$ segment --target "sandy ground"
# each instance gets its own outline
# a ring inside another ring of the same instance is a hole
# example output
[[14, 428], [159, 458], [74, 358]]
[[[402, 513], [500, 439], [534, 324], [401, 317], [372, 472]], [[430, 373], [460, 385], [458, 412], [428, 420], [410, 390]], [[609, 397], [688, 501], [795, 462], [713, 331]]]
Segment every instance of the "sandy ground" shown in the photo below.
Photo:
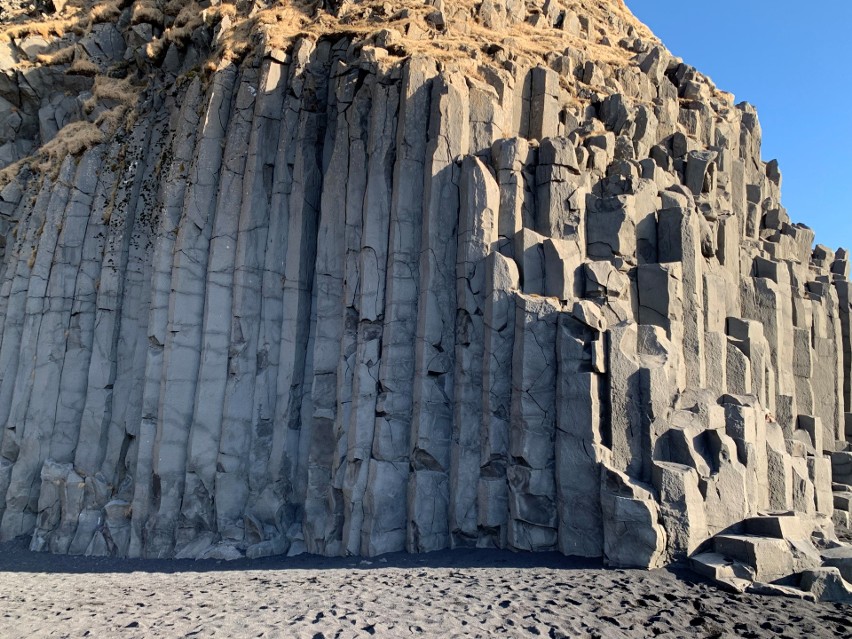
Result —
[[277, 558], [252, 562], [118, 560], [54, 556], [28, 552], [24, 540], [0, 544], [0, 638], [25, 637], [291, 637], [318, 639], [361, 637], [591, 637], [608, 638], [631, 637], [788, 637], [852, 637], [852, 607], [722, 592], [682, 568], [650, 572], [606, 569], [553, 554], [520, 554], [461, 550], [417, 556], [399, 554], [368, 561], [309, 557]]

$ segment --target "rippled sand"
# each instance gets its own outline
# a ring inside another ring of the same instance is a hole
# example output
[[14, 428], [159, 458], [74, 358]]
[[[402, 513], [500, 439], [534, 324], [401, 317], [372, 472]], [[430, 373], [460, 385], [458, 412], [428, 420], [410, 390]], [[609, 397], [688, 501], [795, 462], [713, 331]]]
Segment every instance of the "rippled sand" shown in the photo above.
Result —
[[551, 554], [536, 555], [464, 550], [419, 556], [395, 555], [369, 561], [309, 557], [279, 558], [254, 562], [130, 561], [61, 557], [27, 552], [24, 541], [0, 544], [0, 637], [303, 637], [307, 639], [365, 637], [656, 637], [852, 637], [852, 608], [829, 604], [812, 604], [797, 600], [724, 593], [682, 569], [655, 571], [610, 570]]

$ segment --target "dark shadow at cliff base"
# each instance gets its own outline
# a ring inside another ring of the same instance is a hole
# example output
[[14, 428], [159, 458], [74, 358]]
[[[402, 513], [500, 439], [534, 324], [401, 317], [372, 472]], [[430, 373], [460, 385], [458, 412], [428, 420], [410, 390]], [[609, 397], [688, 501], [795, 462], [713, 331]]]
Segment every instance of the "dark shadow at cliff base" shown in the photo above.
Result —
[[[570, 571], [579, 570], [598, 570], [615, 571], [597, 560], [564, 556], [556, 552], [536, 553], [481, 549], [456, 549], [423, 554], [394, 553], [372, 558], [350, 557], [326, 557], [304, 554], [293, 557], [279, 556], [253, 560], [245, 559], [235, 561], [158, 559], [120, 559], [108, 557], [84, 557], [32, 552], [28, 550], [29, 538], [24, 537], [0, 544], [0, 573], [19, 573], [92, 574], [141, 572], [170, 574], [188, 572], [293, 570], [333, 570], [432, 569], [436, 568], [531, 569], [544, 568]], [[682, 566], [674, 566], [666, 569], [688, 583], [702, 581]]]

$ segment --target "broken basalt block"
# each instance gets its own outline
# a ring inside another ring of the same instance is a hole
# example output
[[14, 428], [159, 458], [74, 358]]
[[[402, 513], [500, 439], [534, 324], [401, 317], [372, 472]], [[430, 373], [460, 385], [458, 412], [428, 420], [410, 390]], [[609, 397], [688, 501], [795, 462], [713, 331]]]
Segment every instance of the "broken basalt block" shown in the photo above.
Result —
[[604, 559], [610, 565], [617, 567], [638, 567], [652, 569], [663, 564], [667, 539], [664, 528], [660, 523], [659, 507], [651, 491], [630, 479], [623, 473], [603, 465], [601, 465], [601, 504], [604, 527]]

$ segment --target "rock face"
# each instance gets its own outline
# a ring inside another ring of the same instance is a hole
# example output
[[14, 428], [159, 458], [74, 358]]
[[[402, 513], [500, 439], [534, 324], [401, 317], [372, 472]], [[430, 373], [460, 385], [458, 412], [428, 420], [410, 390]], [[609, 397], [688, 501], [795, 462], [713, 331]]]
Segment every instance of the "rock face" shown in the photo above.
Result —
[[[126, 557], [258, 557], [277, 553], [374, 554], [468, 546], [560, 551], [624, 566], [656, 567], [691, 555], [717, 533], [716, 550], [735, 546], [740, 523], [764, 511], [797, 511], [813, 521], [847, 523], [852, 491], [833, 494], [832, 479], [852, 487], [852, 455], [845, 444], [852, 362], [848, 253], [817, 246], [808, 227], [792, 223], [780, 202], [781, 172], [760, 159], [761, 130], [754, 109], [718, 91], [706, 77], [671, 55], [620, 5], [586, 2], [403, 5], [383, 14], [367, 2], [344, 6], [315, 22], [328, 32], [275, 43], [274, 29], [239, 58], [222, 56], [247, 23], [288, 7], [234, 7], [198, 21], [142, 10], [142, 2], [117, 4], [114, 16], [69, 36], [49, 36], [37, 62], [24, 64], [26, 35], [1, 44], [0, 109], [7, 111], [0, 149], [6, 168], [0, 207], [6, 242], [0, 277], [0, 540], [31, 534], [33, 550]], [[448, 32], [477, 46], [435, 55]], [[341, 26], [361, 20], [377, 27], [370, 37], [353, 36]], [[560, 47], [536, 54], [535, 38]]]

